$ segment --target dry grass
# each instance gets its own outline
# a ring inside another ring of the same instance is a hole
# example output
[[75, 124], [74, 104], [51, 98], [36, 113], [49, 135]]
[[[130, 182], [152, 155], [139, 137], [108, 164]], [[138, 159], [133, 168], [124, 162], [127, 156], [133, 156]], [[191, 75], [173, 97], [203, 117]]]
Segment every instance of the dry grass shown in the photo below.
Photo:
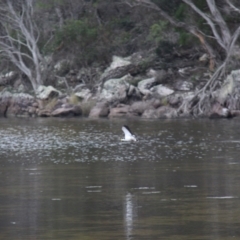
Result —
[[81, 99], [78, 97], [74, 94], [74, 93], [70, 95], [68, 101], [70, 104], [77, 105], [81, 102]]
[[51, 99], [50, 99], [46, 101], [44, 101], [44, 108], [47, 110], [52, 110], [55, 106], [57, 103], [58, 99], [57, 98], [53, 98]]
[[82, 102], [80, 105], [82, 110], [82, 115], [85, 117], [89, 116], [89, 114], [91, 110], [96, 104], [96, 100], [90, 100], [86, 102]]

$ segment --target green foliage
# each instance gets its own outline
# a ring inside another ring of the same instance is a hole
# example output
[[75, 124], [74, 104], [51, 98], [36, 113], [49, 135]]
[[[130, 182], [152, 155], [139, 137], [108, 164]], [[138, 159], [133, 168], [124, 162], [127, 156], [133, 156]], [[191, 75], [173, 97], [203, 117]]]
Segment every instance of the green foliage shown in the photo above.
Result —
[[63, 46], [63, 51], [71, 51], [75, 54], [76, 58], [76, 63], [83, 65], [83, 64], [87, 64], [94, 61], [98, 52], [96, 48], [98, 44], [99, 36], [99, 31], [102, 29], [99, 29], [88, 21], [85, 19], [83, 20], [70, 20], [66, 21], [65, 25], [60, 29], [56, 29], [55, 33], [54, 38], [51, 43], [45, 46], [42, 50], [45, 54], [55, 52], [60, 47], [58, 46]]
[[149, 37], [148, 35], [149, 40], [150, 40], [157, 44], [162, 40], [163, 40], [163, 33], [166, 28], [168, 24], [166, 21], [158, 21], [158, 22], [153, 24], [150, 28]]
[[178, 42], [180, 46], [185, 46], [191, 44], [192, 40], [193, 40], [193, 36], [189, 33], [181, 29], [182, 30], [178, 30], [179, 34], [179, 40]]
[[89, 24], [88, 21], [84, 20], [68, 20], [62, 29], [57, 30], [55, 37], [55, 42], [59, 43], [63, 41], [69, 43], [77, 42], [78, 43], [82, 45], [87, 45], [93, 41], [96, 40], [97, 34], [97, 29]]
[[185, 19], [186, 15], [186, 4], [181, 3], [177, 9], [174, 15], [176, 16], [174, 17], [180, 21], [183, 21]]
[[37, 0], [36, 3], [36, 7], [39, 9], [48, 10], [52, 8], [57, 5], [62, 5], [64, 4], [64, 0]]
[[84, 117], [88, 117], [91, 110], [96, 104], [96, 100], [88, 100], [90, 101], [82, 102], [80, 105], [82, 110], [82, 114]]
[[110, 22], [112, 28], [116, 28], [121, 29], [127, 31], [128, 31], [132, 30], [135, 26], [134, 22], [128, 17], [124, 17], [126, 18], [117, 18], [112, 21], [111, 20], [111, 24]]
[[77, 97], [74, 93], [70, 95], [68, 101], [70, 104], [77, 105], [80, 103], [80, 100], [78, 96]]
[[171, 54], [173, 51], [174, 44], [173, 44], [168, 41], [163, 41], [159, 42], [159, 43], [156, 49], [156, 53], [159, 57], [160, 56], [167, 54]]
[[44, 106], [46, 110], [50, 110], [51, 111], [56, 105], [58, 101], [58, 99], [57, 98], [53, 98], [48, 100], [47, 99], [44, 103]]
[[168, 14], [173, 15], [174, 15], [174, 14], [182, 3], [182, 0], [152, 0], [156, 5], [161, 6], [159, 7], [168, 13]]
[[167, 97], [163, 97], [161, 100], [161, 105], [164, 106], [168, 106], [168, 98]]

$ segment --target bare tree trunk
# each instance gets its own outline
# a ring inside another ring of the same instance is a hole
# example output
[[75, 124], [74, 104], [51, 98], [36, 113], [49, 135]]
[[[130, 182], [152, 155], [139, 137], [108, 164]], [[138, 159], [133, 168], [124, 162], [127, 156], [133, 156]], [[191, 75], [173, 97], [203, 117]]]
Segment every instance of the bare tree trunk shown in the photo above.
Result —
[[37, 90], [38, 86], [43, 84], [41, 64], [43, 65], [43, 69], [45, 68], [44, 63], [45, 62], [40, 52], [37, 44], [39, 36], [38, 29], [34, 21], [33, 0], [14, 1], [14, 3], [10, 0], [6, 0], [5, 2], [0, 4], [0, 42], [1, 54], [10, 59], [15, 66], [28, 77], [35, 91]]

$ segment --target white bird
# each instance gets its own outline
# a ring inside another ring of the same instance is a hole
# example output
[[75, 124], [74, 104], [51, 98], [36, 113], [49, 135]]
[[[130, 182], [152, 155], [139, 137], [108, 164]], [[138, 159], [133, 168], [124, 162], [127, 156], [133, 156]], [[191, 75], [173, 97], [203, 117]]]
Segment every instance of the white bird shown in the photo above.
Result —
[[128, 126], [124, 125], [122, 128], [123, 133], [124, 131], [125, 137], [124, 139], [121, 139], [121, 141], [136, 141], [136, 138], [131, 131]]

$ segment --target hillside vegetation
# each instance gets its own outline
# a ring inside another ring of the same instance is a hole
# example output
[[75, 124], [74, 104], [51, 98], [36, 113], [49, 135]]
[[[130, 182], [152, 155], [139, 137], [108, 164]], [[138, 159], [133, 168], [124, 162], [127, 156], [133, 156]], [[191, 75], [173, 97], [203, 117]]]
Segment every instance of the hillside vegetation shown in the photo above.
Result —
[[[184, 100], [177, 111], [182, 113], [197, 110], [197, 114], [201, 113], [206, 102], [211, 100], [212, 94], [221, 86], [224, 79], [231, 71], [239, 68], [240, 52], [239, 48], [240, 20], [240, 2], [236, 0], [136, 0], [3, 0], [0, 4], [0, 70], [1, 74], [0, 85], [4, 87], [7, 83], [6, 76], [18, 76], [22, 83], [31, 87], [36, 92], [40, 85], [48, 85], [57, 86], [61, 80], [66, 91], [82, 82], [94, 92], [99, 86], [103, 86], [104, 82], [112, 77], [121, 77], [125, 74], [144, 76], [152, 69], [159, 71], [165, 71], [171, 79], [168, 84], [173, 84], [178, 75], [183, 76], [190, 67], [193, 85], [197, 87], [193, 98]], [[114, 55], [124, 57], [131, 56], [132, 60], [137, 58], [137, 64], [131, 63], [129, 67], [112, 72], [105, 76], [104, 72], [111, 62]], [[209, 77], [201, 86], [202, 76]], [[201, 76], [194, 73], [196, 69], [202, 72]]]

